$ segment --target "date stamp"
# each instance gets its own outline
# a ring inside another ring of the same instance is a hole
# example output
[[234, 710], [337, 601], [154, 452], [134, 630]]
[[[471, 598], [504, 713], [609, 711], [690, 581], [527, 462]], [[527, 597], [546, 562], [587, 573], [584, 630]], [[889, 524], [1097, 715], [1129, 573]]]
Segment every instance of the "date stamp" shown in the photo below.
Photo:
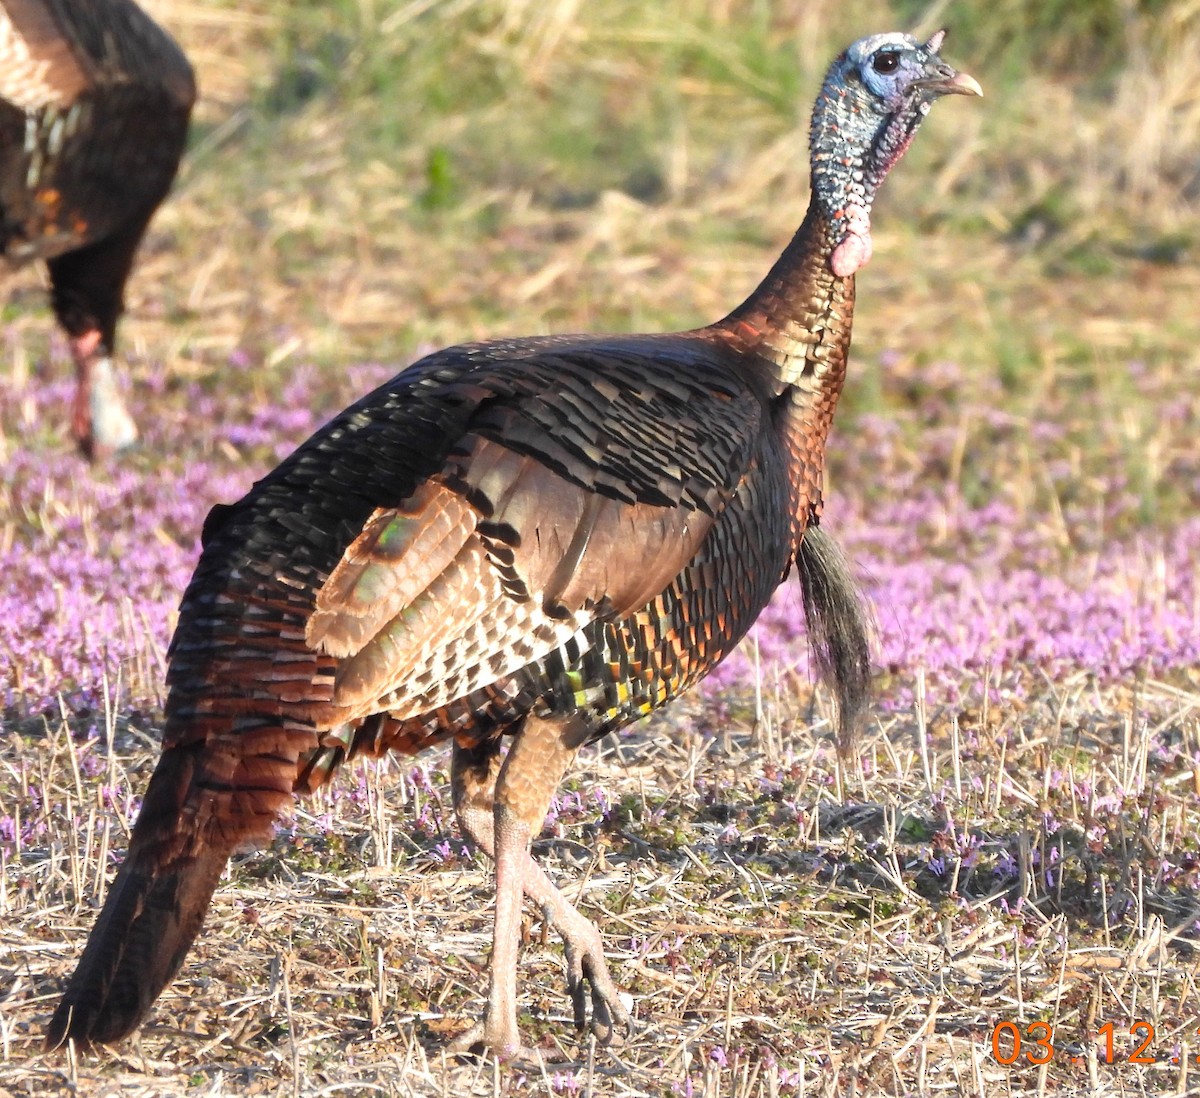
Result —
[[[1022, 1062], [1037, 1066], [1047, 1064], [1056, 1059], [1066, 1059], [1075, 1064], [1087, 1063], [1088, 1056], [1080, 1051], [1077, 1041], [1069, 1047], [1055, 1043], [1054, 1027], [1048, 1022], [1036, 1021], [1022, 1024], [1012, 1021], [1001, 1021], [994, 1026], [991, 1038], [992, 1056], [998, 1063], [1007, 1066]], [[1100, 1026], [1096, 1033], [1098, 1061], [1109, 1064], [1124, 1063], [1143, 1065], [1180, 1062], [1180, 1054], [1158, 1057], [1154, 1052], [1155, 1026], [1148, 1021], [1134, 1021], [1125, 1033], [1111, 1023]]]

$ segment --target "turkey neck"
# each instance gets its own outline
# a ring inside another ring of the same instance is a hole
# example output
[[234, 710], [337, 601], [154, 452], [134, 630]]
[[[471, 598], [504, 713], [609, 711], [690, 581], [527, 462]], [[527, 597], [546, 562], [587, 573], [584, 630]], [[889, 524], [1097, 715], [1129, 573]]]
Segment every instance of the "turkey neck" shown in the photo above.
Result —
[[821, 513], [825, 445], [845, 376], [855, 297], [855, 276], [835, 276], [830, 265], [836, 242], [832, 220], [823, 214], [815, 195], [802, 225], [761, 284], [740, 307], [713, 328], [740, 353], [739, 361], [748, 361], [764, 373], [776, 396], [774, 422], [789, 456], [793, 551], [798, 549], [808, 524]]
[[744, 303], [714, 327], [743, 353], [752, 355], [771, 375], [777, 394], [794, 387], [826, 407], [830, 420], [843, 383], [851, 332], [855, 294], [854, 276], [837, 277], [830, 268], [831, 256], [836, 243], [830, 219], [821, 215], [818, 201], [813, 198], [801, 227], [759, 286]]

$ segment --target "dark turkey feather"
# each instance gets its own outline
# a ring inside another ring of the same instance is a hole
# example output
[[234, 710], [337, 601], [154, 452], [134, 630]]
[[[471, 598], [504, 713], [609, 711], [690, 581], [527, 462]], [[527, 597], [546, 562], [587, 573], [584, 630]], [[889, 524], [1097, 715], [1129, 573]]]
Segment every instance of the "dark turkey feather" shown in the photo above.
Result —
[[870, 653], [866, 615], [847, 562], [836, 544], [817, 523], [813, 522], [808, 528], [796, 554], [810, 644], [820, 676], [833, 685], [838, 706], [839, 746], [844, 753], [851, 747], [853, 734], [859, 725], [869, 699]]
[[53, 309], [71, 344], [79, 379], [71, 427], [89, 457], [100, 456], [131, 442], [137, 433], [117, 394], [110, 361], [127, 278], [147, 224], [174, 179], [184, 147], [195, 90], [191, 67], [176, 43], [131, 0], [0, 0], [0, 252], [11, 265], [44, 259], [49, 269]]
[[979, 88], [937, 58], [939, 44], [892, 33], [859, 41], [833, 64], [813, 118], [814, 193], [801, 229], [763, 283], [731, 316], [704, 329], [671, 335], [549, 337], [464, 345], [429, 355], [338, 415], [233, 505], [215, 508], [204, 525], [202, 556], [184, 596], [170, 652], [163, 752], [113, 890], [48, 1031], [48, 1043], [113, 1041], [136, 1027], [187, 951], [229, 852], [268, 839], [272, 822], [296, 793], [312, 791], [354, 753], [414, 752], [451, 738], [453, 802], [463, 833], [495, 860], [497, 902], [487, 1012], [456, 1046], [487, 1045], [503, 1056], [517, 1050], [515, 972], [522, 896], [536, 903], [564, 939], [575, 1020], [605, 1039], [630, 1020], [605, 964], [600, 934], [551, 883], [529, 853], [557, 784], [580, 746], [649, 713], [701, 679], [733, 650], [794, 564], [799, 574], [817, 667], [835, 683], [843, 744], [863, 715], [870, 681], [863, 613], [846, 564], [820, 526], [825, 443], [844, 378], [854, 300], [854, 271], [870, 253], [870, 200], [935, 97]]

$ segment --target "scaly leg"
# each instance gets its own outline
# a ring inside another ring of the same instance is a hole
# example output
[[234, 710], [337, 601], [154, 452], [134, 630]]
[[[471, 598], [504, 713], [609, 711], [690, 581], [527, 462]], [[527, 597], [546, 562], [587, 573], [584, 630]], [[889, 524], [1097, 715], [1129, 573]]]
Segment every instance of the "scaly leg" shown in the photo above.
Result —
[[533, 836], [540, 831], [552, 794], [576, 753], [581, 738], [571, 728], [530, 717], [501, 763], [498, 740], [472, 748], [455, 748], [452, 765], [452, 786], [455, 810], [465, 835], [496, 861], [496, 915], [489, 998], [484, 1020], [453, 1044], [457, 1052], [483, 1043], [502, 1056], [514, 1056], [520, 1047], [516, 1023], [516, 970], [519, 936], [520, 903], [522, 892], [535, 901], [564, 941], [568, 970], [568, 989], [572, 999], [577, 1028], [587, 1025], [586, 987], [590, 987], [593, 1010], [592, 1030], [603, 1043], [612, 1039], [615, 1021], [628, 1030], [632, 1023], [606, 966], [601, 938], [595, 927], [560, 893], [528, 851]]
[[72, 432], [81, 450], [91, 460], [101, 460], [111, 454], [132, 444], [138, 437], [137, 428], [122, 401], [118, 391], [112, 361], [102, 344], [100, 331], [93, 329], [69, 340], [76, 368], [77, 385], [72, 417]]

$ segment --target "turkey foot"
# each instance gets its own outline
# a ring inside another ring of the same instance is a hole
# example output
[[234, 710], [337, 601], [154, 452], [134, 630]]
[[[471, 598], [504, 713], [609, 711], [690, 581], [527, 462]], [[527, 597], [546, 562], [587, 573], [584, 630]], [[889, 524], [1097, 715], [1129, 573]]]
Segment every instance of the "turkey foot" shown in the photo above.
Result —
[[607, 1045], [618, 1039], [617, 1026], [622, 1030], [621, 1036], [630, 1036], [633, 1031], [633, 1020], [620, 998], [620, 992], [610, 975], [603, 954], [602, 939], [597, 929], [555, 890], [563, 911], [553, 912], [548, 903], [543, 909], [547, 919], [563, 939], [567, 970], [567, 986], [573, 1005], [575, 1027], [582, 1032], [588, 1025], [586, 995], [590, 992], [592, 1011], [590, 1030], [600, 1044]]
[[[619, 989], [610, 975], [604, 955], [602, 937], [594, 925], [574, 907], [550, 881], [525, 848], [523, 865], [519, 868], [522, 893], [538, 903], [547, 922], [562, 937], [567, 968], [567, 989], [572, 1002], [575, 1027], [581, 1032], [589, 1028], [588, 999], [590, 994], [591, 1006], [590, 1032], [605, 1046], [633, 1033], [633, 1020], [621, 1000]], [[515, 979], [513, 985], [513, 999], [510, 1010], [503, 992], [498, 996], [495, 978], [483, 1018], [450, 1044], [449, 1051], [457, 1055], [479, 1052], [483, 1046], [492, 1050], [499, 1059], [509, 1061], [532, 1056], [532, 1051], [521, 1048], [516, 1020]], [[467, 834], [487, 853], [492, 854], [491, 827], [486, 836], [471, 830]], [[497, 939], [493, 952], [493, 973], [507, 947]], [[514, 974], [517, 949], [512, 948]], [[502, 875], [497, 867], [497, 885]]]
[[[484, 1019], [455, 1043], [455, 1051], [465, 1051], [482, 1043], [514, 1055], [518, 1047], [515, 1018], [515, 972], [521, 896], [527, 896], [540, 907], [545, 919], [563, 939], [567, 971], [567, 989], [572, 1002], [575, 1025], [581, 1031], [588, 1027], [587, 1001], [591, 996], [591, 1031], [603, 1045], [611, 1042], [619, 1025], [628, 1034], [633, 1023], [607, 968], [601, 936], [595, 926], [562, 895], [530, 853], [529, 842], [534, 827], [540, 830], [551, 795], [576, 752], [572, 737], [559, 731], [553, 724], [530, 719], [515, 739], [507, 757], [501, 759], [499, 739], [465, 747], [455, 745], [451, 773], [454, 808], [463, 833], [497, 864], [497, 924], [492, 961], [493, 985]], [[513, 929], [500, 932], [502, 878], [511, 875], [516, 901], [512, 906]], [[498, 969], [509, 964], [507, 953], [512, 948], [512, 1025], [498, 1017], [510, 984]]]
[[589, 991], [592, 1005], [591, 1032], [603, 1046], [611, 1043], [615, 1035], [614, 1023], [622, 1028], [626, 1037], [633, 1032], [633, 1020], [621, 1000], [619, 989], [610, 975], [604, 955], [602, 937], [593, 923], [568, 901], [549, 879], [542, 868], [529, 856], [524, 870], [523, 885], [524, 893], [540, 906], [546, 920], [562, 938], [567, 969], [567, 989], [572, 1001], [575, 1027], [581, 1032], [588, 1027], [587, 996]]

